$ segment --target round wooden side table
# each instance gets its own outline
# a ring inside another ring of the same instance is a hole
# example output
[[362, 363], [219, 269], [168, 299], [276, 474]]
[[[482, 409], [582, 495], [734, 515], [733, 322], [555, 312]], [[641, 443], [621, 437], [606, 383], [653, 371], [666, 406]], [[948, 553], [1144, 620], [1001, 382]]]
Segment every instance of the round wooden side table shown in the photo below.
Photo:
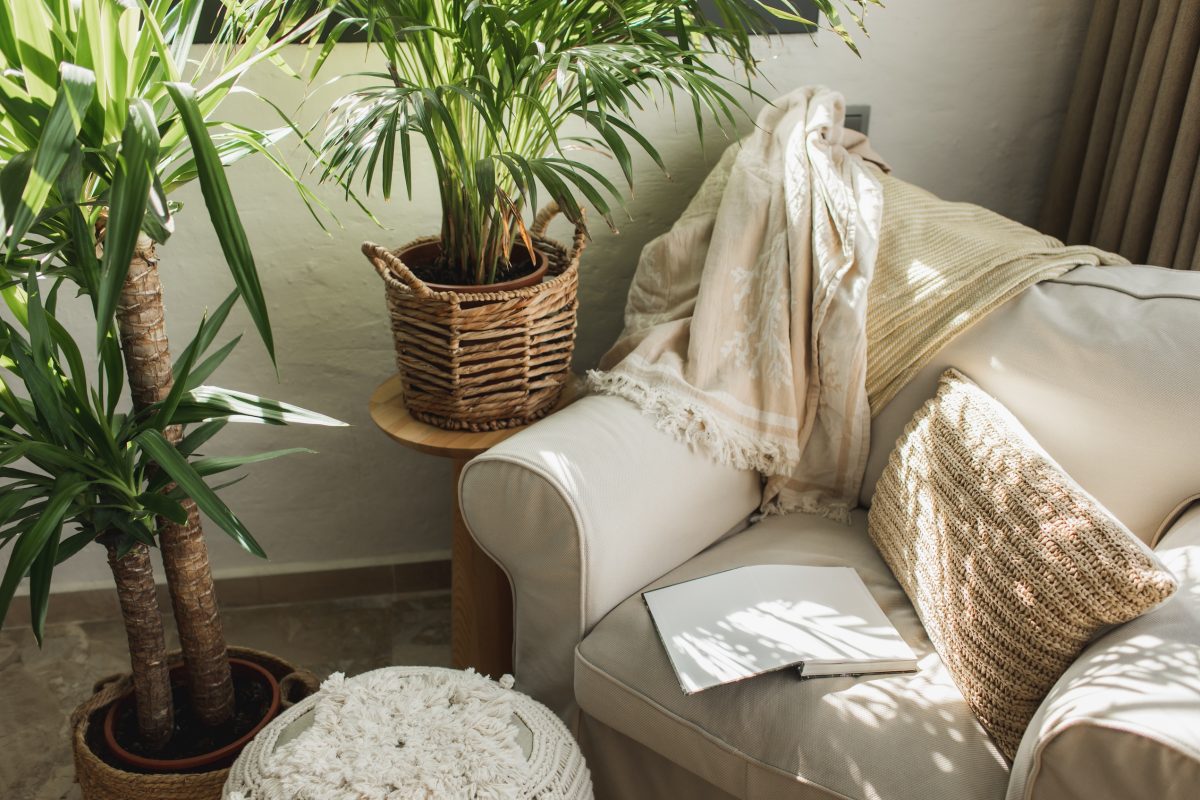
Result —
[[[498, 677], [512, 671], [512, 600], [507, 576], [477, 545], [468, 531], [459, 507], [457, 487], [461, 472], [467, 461], [508, 438], [527, 426], [482, 432], [444, 430], [414, 419], [404, 406], [401, 377], [396, 374], [379, 386], [371, 396], [369, 403], [371, 417], [380, 429], [396, 442], [422, 452], [451, 459], [453, 464], [452, 542], [451, 559], [451, 645], [453, 666], [460, 669], [472, 667], [482, 674]], [[582, 393], [582, 381], [574, 375], [565, 388], [555, 411], [572, 402]]]

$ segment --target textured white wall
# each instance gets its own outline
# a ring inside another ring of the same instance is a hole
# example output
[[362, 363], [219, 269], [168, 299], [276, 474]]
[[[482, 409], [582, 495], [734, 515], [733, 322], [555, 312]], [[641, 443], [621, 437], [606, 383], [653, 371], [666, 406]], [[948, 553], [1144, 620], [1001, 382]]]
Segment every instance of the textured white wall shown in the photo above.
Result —
[[[395, 245], [438, 229], [436, 201], [428, 189], [417, 189], [415, 202], [368, 200], [386, 229], [378, 228], [332, 190], [322, 190], [345, 226], [325, 234], [315, 225], [289, 186], [262, 163], [247, 162], [231, 170], [231, 179], [264, 277], [279, 353], [279, 381], [244, 316], [230, 320], [228, 331], [247, 330], [247, 337], [213, 382], [294, 402], [348, 421], [354, 427], [339, 429], [232, 426], [210, 449], [224, 454], [303, 445], [320, 452], [257, 466], [247, 480], [224, 493], [272, 557], [266, 564], [243, 553], [216, 529], [209, 527], [214, 564], [219, 576], [444, 557], [448, 551], [449, 463], [394, 446], [370, 423], [365, 404], [373, 388], [393, 371], [393, 357], [380, 282], [357, 249], [364, 238]], [[842, 90], [850, 102], [872, 105], [871, 139], [899, 175], [949, 198], [976, 202], [1027, 222], [1035, 216], [1091, 5], [1090, 0], [1026, 0], [1022, 4], [977, 0], [907, 0], [871, 14], [871, 34], [860, 61], [829, 37], [790, 36], [762, 46], [768, 96], [805, 83], [823, 83]], [[640, 179], [618, 236], [598, 224], [583, 263], [577, 366], [593, 365], [620, 330], [624, 298], [641, 246], [675, 220], [724, 145], [719, 134], [710, 130], [707, 152], [699, 148], [689, 114], [676, 124], [666, 112], [648, 111], [638, 125], [662, 150], [672, 175], [669, 181], [644, 157], [637, 163]], [[217, 305], [231, 286], [214, 239], [198, 209], [199, 193], [187, 190], [178, 231], [161, 253], [171, 336], [178, 342], [191, 335], [202, 309]], [[110, 580], [99, 547], [59, 568], [56, 591], [104, 585]], [[299, 83], [263, 72], [254, 87], [289, 108], [302, 101]], [[329, 75], [372, 67], [359, 46], [341, 46], [327, 68]], [[318, 119], [333, 93], [325, 89], [303, 103], [302, 117]], [[259, 110], [252, 119], [275, 125]]]

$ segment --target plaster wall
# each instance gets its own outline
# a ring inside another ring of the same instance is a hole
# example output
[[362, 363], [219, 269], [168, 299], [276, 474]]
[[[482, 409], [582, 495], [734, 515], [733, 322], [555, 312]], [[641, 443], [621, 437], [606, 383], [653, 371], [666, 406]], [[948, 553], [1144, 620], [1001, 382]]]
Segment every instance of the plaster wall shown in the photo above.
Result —
[[[379, 228], [329, 186], [319, 190], [343, 224], [323, 233], [291, 190], [266, 164], [248, 161], [230, 170], [231, 179], [263, 276], [278, 347], [278, 380], [245, 315], [233, 317], [225, 328], [248, 336], [212, 382], [300, 404], [347, 421], [349, 429], [231, 426], [209, 448], [216, 453], [237, 453], [304, 445], [319, 452], [255, 466], [248, 479], [223, 493], [271, 556], [266, 563], [246, 555], [213, 526], [209, 535], [215, 572], [228, 576], [443, 558], [449, 554], [450, 463], [402, 449], [377, 432], [367, 414], [367, 396], [395, 367], [380, 281], [357, 250], [363, 239], [396, 245], [438, 229], [438, 212], [428, 172], [419, 153], [416, 201], [366, 199], [385, 227]], [[871, 35], [859, 60], [828, 35], [784, 37], [761, 45], [769, 96], [808, 82], [839, 88], [851, 102], [872, 105], [870, 139], [899, 175], [950, 199], [975, 202], [1028, 223], [1035, 218], [1092, 3], [1087, 0], [1023, 0], [1019, 3], [953, 0], [907, 0], [871, 13]], [[669, 180], [645, 157], [637, 161], [638, 185], [616, 235], [597, 222], [583, 263], [577, 368], [593, 366], [620, 330], [625, 294], [642, 245], [675, 220], [726, 143], [710, 128], [705, 149], [698, 144], [689, 115], [675, 123], [667, 109], [649, 109], [637, 122], [666, 156]], [[176, 233], [161, 251], [170, 333], [177, 342], [191, 335], [204, 308], [214, 308], [232, 287], [194, 188], [177, 196], [185, 205]], [[318, 120], [336, 91], [327, 88], [307, 97], [300, 83], [263, 70], [250, 84], [310, 122]], [[59, 567], [55, 591], [107, 586], [110, 579], [99, 547]], [[326, 68], [330, 75], [374, 68], [359, 45], [343, 45]], [[266, 126], [278, 124], [259, 108], [248, 104], [229, 116]], [[288, 151], [297, 166], [305, 162], [300, 152]], [[602, 166], [618, 178], [614, 164]]]

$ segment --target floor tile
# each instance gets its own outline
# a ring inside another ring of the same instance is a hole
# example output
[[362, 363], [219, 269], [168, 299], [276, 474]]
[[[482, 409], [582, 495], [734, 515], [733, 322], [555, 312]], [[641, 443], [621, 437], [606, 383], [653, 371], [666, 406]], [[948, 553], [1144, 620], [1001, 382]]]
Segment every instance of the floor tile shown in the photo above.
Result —
[[[78, 788], [73, 782], [68, 724], [69, 712], [89, 695], [95, 680], [129, 669], [123, 629], [118, 621], [53, 624], [47, 627], [44, 646], [39, 649], [29, 629], [15, 628], [0, 631], [0, 798], [7, 800], [79, 800]], [[448, 666], [450, 658], [450, 606], [447, 592], [420, 595], [379, 595], [307, 603], [227, 609], [222, 616], [228, 643], [268, 651], [314, 671], [321, 679], [338, 670], [349, 675], [396, 664]], [[172, 630], [167, 637], [172, 648], [178, 641]]]

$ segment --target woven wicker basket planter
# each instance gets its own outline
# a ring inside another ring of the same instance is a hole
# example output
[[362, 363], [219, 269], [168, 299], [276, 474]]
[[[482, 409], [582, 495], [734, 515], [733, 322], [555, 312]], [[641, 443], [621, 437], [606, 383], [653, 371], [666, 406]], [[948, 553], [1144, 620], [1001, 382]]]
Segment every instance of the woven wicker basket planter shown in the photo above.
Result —
[[[104, 714], [108, 706], [130, 690], [132, 685], [130, 675], [116, 675], [98, 682], [93, 696], [76, 708], [71, 717], [72, 741], [76, 774], [83, 800], [219, 800], [230, 768], [186, 774], [149, 774], [129, 772], [113, 766], [100, 758], [93, 749], [94, 743], [103, 742], [102, 726]], [[249, 649], [231, 647], [228, 654], [262, 665], [281, 682], [285, 704], [290, 705], [316, 692], [320, 685], [314, 675], [270, 654]], [[173, 653], [168, 661], [172, 667], [182, 662], [180, 653]]]
[[362, 250], [383, 279], [406, 407], [414, 418], [445, 429], [480, 431], [520, 426], [543, 416], [552, 409], [568, 379], [576, 332], [578, 262], [586, 240], [583, 225], [577, 225], [571, 250], [545, 235], [547, 225], [559, 210], [552, 204], [538, 213], [530, 232], [535, 246], [550, 262], [545, 279], [536, 285], [503, 291], [435, 291], [407, 267], [397, 254], [438, 239], [422, 238], [394, 251], [367, 242]]

